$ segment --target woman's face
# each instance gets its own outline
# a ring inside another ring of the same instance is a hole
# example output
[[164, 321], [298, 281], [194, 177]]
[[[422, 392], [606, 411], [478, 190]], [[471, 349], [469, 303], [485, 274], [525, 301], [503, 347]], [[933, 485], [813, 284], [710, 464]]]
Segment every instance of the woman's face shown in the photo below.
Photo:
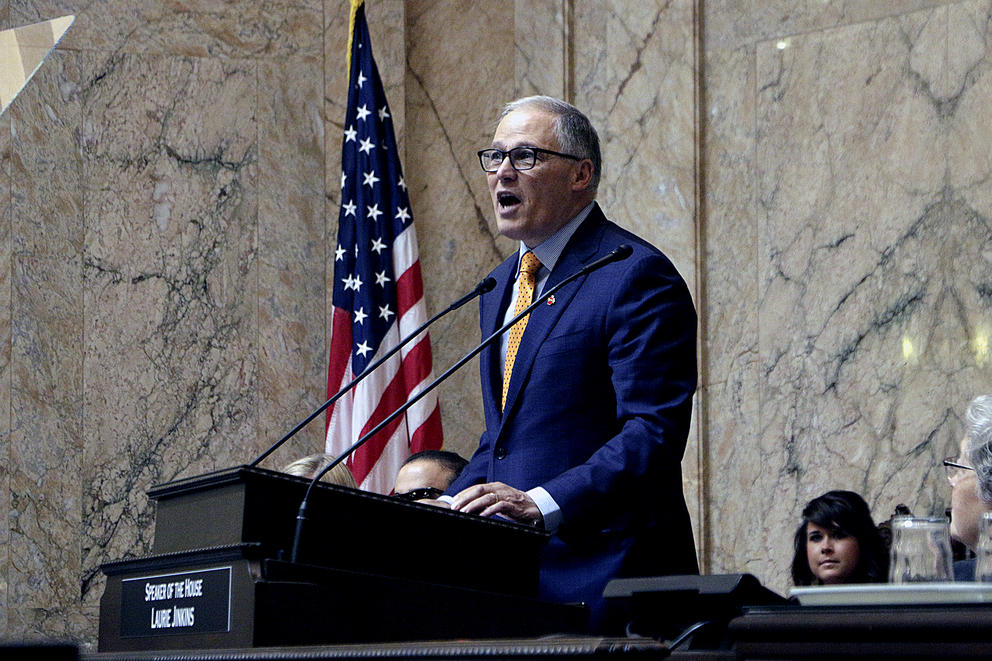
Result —
[[[952, 537], [970, 548], [974, 548], [978, 538], [978, 528], [981, 514], [988, 508], [979, 496], [977, 477], [974, 470], [959, 470], [950, 479], [952, 491], [951, 498], [951, 516], [950, 533]], [[961, 440], [957, 463], [969, 467], [971, 463], [967, 458], [965, 450], [967, 438]]]
[[808, 563], [813, 576], [825, 585], [849, 582], [856, 571], [860, 560], [860, 552], [858, 539], [835, 529], [831, 531], [812, 522], [807, 522], [806, 545]]

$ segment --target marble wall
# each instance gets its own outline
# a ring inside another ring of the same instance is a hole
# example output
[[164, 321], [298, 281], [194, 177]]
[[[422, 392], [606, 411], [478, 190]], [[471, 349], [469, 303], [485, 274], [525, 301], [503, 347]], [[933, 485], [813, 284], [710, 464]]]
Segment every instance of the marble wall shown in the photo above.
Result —
[[[429, 313], [470, 288], [515, 247], [497, 234], [475, 151], [488, 143], [501, 102], [536, 91], [568, 98], [587, 111], [600, 130], [606, 163], [600, 199], [609, 216], [664, 248], [689, 283], [700, 311], [700, 391], [684, 470], [702, 566], [711, 572], [748, 571], [784, 592], [790, 540], [802, 503], [830, 487], [862, 491], [880, 519], [901, 501], [921, 512], [943, 509], [949, 494], [938, 459], [953, 453], [966, 400], [991, 385], [992, 255], [989, 176], [992, 136], [981, 112], [991, 92], [987, 43], [991, 1], [877, 0], [866, 2], [691, 0], [367, 0], [373, 44], [397, 126], [415, 216]], [[249, 460], [322, 401], [344, 97], [348, 3], [337, 0], [170, 3], [7, 0], [0, 2], [0, 28], [76, 12], [78, 22], [0, 124], [0, 636], [73, 638], [93, 647], [103, 562], [148, 553], [155, 518], [144, 492], [153, 484]], [[470, 453], [482, 422], [474, 363], [440, 390], [447, 448]], [[477, 313], [466, 308], [432, 328], [436, 371], [450, 365], [477, 341]], [[321, 446], [319, 423], [269, 460], [272, 467]]]
[[787, 588], [790, 539], [804, 502], [830, 488], [847, 488], [863, 493], [877, 518], [886, 518], [900, 501], [919, 514], [940, 513], [949, 505], [949, 489], [939, 460], [957, 452], [963, 410], [972, 396], [992, 390], [992, 295], [992, 237], [988, 153], [992, 137], [985, 110], [992, 87], [988, 41], [992, 3], [972, 2], [914, 2], [832, 3], [831, 11], [790, 12], [745, 14], [736, 3], [706, 3], [706, 167], [705, 252], [700, 266], [706, 280], [706, 479], [710, 493], [707, 559], [711, 571], [748, 570], [780, 590]]

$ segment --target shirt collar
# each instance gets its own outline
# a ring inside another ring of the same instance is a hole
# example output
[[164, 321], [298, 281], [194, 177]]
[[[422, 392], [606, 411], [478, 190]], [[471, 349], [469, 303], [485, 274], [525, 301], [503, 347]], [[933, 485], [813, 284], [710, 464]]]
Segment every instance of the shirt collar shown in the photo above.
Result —
[[518, 249], [517, 270], [517, 276], [519, 272], [521, 260], [525, 252], [532, 251], [541, 263], [541, 267], [549, 272], [553, 270], [565, 247], [578, 228], [587, 217], [593, 208], [594, 202], [591, 202], [585, 207], [571, 220], [538, 246], [530, 248], [521, 241]]

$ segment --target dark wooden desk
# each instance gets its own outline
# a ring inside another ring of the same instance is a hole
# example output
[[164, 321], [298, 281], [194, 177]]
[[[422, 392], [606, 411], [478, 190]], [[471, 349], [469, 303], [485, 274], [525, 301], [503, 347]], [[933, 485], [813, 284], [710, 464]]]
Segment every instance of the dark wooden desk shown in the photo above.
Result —
[[773, 607], [752, 609], [729, 623], [729, 634], [739, 659], [876, 659], [883, 658], [918, 659], [992, 658], [992, 605], [983, 605], [852, 608], [848, 607]]
[[[450, 641], [270, 648], [259, 648], [232, 650], [205, 650], [124, 652], [104, 653], [81, 657], [93, 661], [332, 661], [374, 659], [378, 661], [449, 661], [492, 660], [528, 661], [552, 657], [558, 660], [609, 661], [652, 661], [669, 657], [669, 650], [664, 644], [648, 639], [603, 638], [578, 636], [551, 638]], [[732, 656], [706, 657], [707, 661], [731, 661]]]

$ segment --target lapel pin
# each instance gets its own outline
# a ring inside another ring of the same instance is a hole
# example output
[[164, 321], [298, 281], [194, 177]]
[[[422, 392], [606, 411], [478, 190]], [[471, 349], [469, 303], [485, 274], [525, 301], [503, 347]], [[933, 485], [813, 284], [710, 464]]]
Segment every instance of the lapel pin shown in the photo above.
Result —
[[550, 306], [555, 304], [556, 300], [554, 295], [552, 295], [548, 297], [547, 301], [547, 305]]

